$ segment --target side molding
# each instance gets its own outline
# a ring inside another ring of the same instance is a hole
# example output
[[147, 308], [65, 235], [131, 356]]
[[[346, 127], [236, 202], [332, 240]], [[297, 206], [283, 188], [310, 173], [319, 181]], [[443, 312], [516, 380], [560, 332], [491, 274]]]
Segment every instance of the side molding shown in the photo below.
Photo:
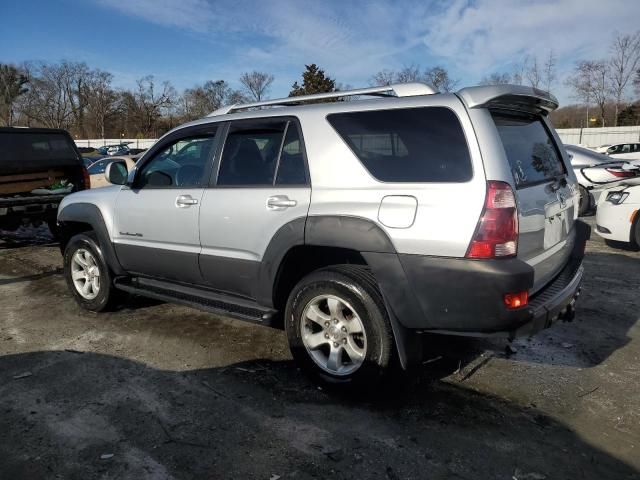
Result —
[[105, 261], [116, 275], [123, 275], [126, 273], [122, 268], [117, 258], [114, 247], [108, 232], [102, 215], [98, 207], [92, 204], [86, 203], [73, 203], [64, 207], [58, 214], [58, 222], [64, 225], [65, 222], [76, 222], [90, 224], [98, 239]]

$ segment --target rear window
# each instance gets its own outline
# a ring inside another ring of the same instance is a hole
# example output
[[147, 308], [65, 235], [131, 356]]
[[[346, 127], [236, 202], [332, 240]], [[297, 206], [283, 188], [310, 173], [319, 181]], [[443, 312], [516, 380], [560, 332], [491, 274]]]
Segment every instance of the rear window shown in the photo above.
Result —
[[566, 172], [559, 153], [549, 132], [539, 117], [533, 116], [514, 115], [498, 112], [492, 112], [492, 116], [498, 131], [512, 171], [517, 186], [539, 183], [554, 179]]
[[423, 108], [400, 109], [332, 114], [327, 117], [329, 122], [360, 160], [368, 171], [378, 180], [386, 182], [464, 182], [470, 180], [473, 174], [469, 151], [463, 131], [457, 116], [449, 108], [439, 107], [425, 107]]
[[63, 160], [77, 157], [70, 140], [66, 135], [59, 133], [0, 133], [0, 153], [2, 160], [17, 161], [26, 161], [39, 160], [43, 161], [54, 160]]

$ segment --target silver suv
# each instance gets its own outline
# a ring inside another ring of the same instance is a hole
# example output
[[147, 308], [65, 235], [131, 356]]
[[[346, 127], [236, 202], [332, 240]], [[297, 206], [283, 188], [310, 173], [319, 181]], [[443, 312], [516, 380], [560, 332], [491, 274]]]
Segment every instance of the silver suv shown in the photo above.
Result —
[[286, 329], [292, 354], [304, 369], [327, 383], [370, 383], [387, 375], [396, 360], [405, 369], [421, 359], [420, 332], [471, 335], [529, 335], [559, 319], [572, 320], [583, 274], [582, 261], [590, 227], [577, 220], [579, 198], [576, 179], [546, 114], [558, 106], [555, 98], [546, 92], [519, 86], [473, 87], [442, 95], [426, 85], [413, 83], [275, 100], [228, 107], [170, 131], [145, 154], [131, 173], [119, 162], [110, 163], [105, 175], [114, 186], [71, 194], [60, 206], [58, 215], [66, 279], [79, 305], [97, 312], [110, 308], [120, 291], [171, 301], [257, 323]]

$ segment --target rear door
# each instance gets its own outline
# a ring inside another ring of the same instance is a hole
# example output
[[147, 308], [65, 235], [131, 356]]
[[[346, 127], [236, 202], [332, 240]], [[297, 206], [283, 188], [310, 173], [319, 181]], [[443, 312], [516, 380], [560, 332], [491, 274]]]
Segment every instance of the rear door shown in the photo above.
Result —
[[231, 121], [222, 152], [216, 181], [204, 193], [200, 218], [200, 239], [202, 247], [200, 266], [203, 278], [207, 284], [217, 289], [253, 298], [256, 276], [267, 247], [278, 230], [295, 220], [305, 218], [309, 208], [311, 191], [301, 133], [297, 120], [289, 118]]
[[567, 170], [557, 145], [551, 132], [551, 128], [541, 116], [517, 112], [501, 111], [492, 111], [491, 115], [498, 131], [515, 181], [519, 221], [518, 257], [530, 264], [535, 269], [534, 291], [540, 288], [554, 277], [565, 265], [572, 248], [575, 235], [573, 225], [577, 217], [578, 201], [577, 189], [568, 175]]

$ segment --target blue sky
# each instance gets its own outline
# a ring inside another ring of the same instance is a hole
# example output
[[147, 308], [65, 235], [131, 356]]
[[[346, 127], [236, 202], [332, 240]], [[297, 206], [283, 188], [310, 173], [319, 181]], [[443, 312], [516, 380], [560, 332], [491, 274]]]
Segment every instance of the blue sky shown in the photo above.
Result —
[[[305, 63], [317, 63], [340, 83], [355, 86], [367, 85], [372, 75], [382, 69], [398, 69], [410, 64], [446, 66], [462, 86], [476, 83], [485, 75], [494, 71], [511, 70], [512, 65], [529, 54], [546, 55], [551, 48], [558, 58], [559, 77], [569, 71], [576, 60], [606, 57], [613, 31], [632, 32], [640, 28], [640, 0], [582, 0], [532, 1], [511, 0], [393, 1], [325, 0], [307, 1], [261, 0], [24, 0], [19, 2], [5, 0], [0, 8], [2, 19], [0, 30], [0, 62], [46, 61], [53, 62], [64, 59], [87, 62], [91, 67], [105, 69], [114, 74], [116, 86], [131, 87], [140, 76], [153, 74], [158, 81], [168, 80], [180, 90], [211, 79], [225, 79], [237, 88], [240, 72], [256, 69], [271, 72], [276, 78], [270, 96], [286, 96], [292, 83], [299, 78]], [[566, 88], [558, 81], [554, 90], [564, 104], [571, 101]]]

